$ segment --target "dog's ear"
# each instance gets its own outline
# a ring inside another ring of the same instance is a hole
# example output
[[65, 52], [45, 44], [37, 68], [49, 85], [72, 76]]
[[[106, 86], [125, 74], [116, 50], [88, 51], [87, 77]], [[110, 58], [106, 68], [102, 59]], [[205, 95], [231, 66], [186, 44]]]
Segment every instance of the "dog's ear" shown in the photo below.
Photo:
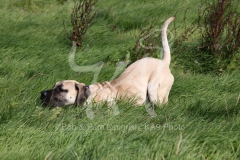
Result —
[[90, 95], [91, 93], [89, 87], [85, 85], [80, 83], [81, 84], [75, 84], [75, 89], [76, 89], [78, 94], [77, 95], [75, 103], [77, 105], [82, 105], [87, 99]]

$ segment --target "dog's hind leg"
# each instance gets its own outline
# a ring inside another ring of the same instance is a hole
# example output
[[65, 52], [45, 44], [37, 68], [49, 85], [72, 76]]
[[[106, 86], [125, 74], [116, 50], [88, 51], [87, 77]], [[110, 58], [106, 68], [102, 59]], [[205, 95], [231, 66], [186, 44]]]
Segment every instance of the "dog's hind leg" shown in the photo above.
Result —
[[154, 104], [150, 102], [148, 92], [147, 95], [145, 104], [145, 108], [148, 113], [151, 117], [156, 117], [157, 115], [157, 114], [154, 109]]
[[164, 80], [160, 82], [162, 83], [158, 82], [158, 83], [155, 81], [154, 80], [148, 84], [148, 97], [150, 101], [151, 102], [156, 104], [157, 103], [162, 104], [166, 104], [168, 101], [168, 96], [172, 85], [174, 80], [173, 76], [172, 75], [170, 79], [168, 76], [167, 80]]
[[151, 103], [158, 104], [156, 103], [160, 104], [164, 104], [167, 103], [168, 99], [168, 94], [170, 94], [165, 92], [167, 91], [160, 88], [162, 87], [158, 86], [152, 87], [152, 86], [148, 88], [149, 95], [149, 99]]

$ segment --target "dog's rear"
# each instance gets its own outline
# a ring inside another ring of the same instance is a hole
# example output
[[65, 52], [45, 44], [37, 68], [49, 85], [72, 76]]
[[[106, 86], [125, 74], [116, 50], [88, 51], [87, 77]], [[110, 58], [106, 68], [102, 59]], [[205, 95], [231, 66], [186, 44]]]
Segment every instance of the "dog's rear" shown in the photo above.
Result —
[[162, 31], [161, 34], [162, 38], [163, 54], [163, 63], [160, 62], [159, 66], [161, 66], [160, 68], [156, 69], [155, 74], [155, 76], [149, 80], [148, 87], [147, 91], [149, 100], [154, 103], [158, 102], [159, 103], [167, 103], [169, 94], [170, 91], [174, 81], [174, 78], [172, 74], [171, 73], [169, 66], [170, 66], [171, 58], [170, 48], [168, 42], [167, 35], [167, 31], [168, 25], [176, 18], [174, 17], [170, 17], [170, 18], [166, 20], [162, 27]]
[[150, 102], [155, 103], [167, 103], [170, 90], [174, 81], [174, 78], [169, 68], [170, 63], [171, 59], [170, 48], [168, 43], [167, 34], [167, 29], [170, 22], [174, 20], [174, 17], [171, 17], [164, 22], [162, 29], [162, 42], [164, 53], [164, 58], [161, 60], [154, 58], [147, 57], [139, 60], [130, 65], [118, 78], [110, 83], [115, 87], [118, 92], [118, 95], [126, 95], [127, 97], [131, 97], [135, 95], [137, 100], [137, 104], [141, 104], [145, 102], [147, 95]]

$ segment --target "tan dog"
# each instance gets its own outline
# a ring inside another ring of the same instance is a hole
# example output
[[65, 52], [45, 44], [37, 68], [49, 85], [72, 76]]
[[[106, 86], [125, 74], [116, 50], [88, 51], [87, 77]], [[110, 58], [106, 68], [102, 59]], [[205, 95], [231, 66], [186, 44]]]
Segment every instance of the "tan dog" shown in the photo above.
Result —
[[126, 97], [130, 98], [134, 97], [138, 105], [145, 103], [147, 99], [153, 103], [167, 103], [169, 93], [174, 81], [174, 78], [169, 68], [170, 63], [171, 59], [170, 50], [167, 37], [167, 28], [170, 22], [174, 20], [174, 17], [170, 17], [170, 18], [166, 20], [162, 28], [162, 43], [164, 52], [164, 56], [163, 60], [152, 58], [144, 58], [139, 60], [132, 64], [116, 79], [111, 82], [106, 82], [93, 84], [88, 87], [84, 83], [80, 83], [76, 81], [72, 80], [66, 80], [59, 82], [57, 82], [53, 88], [49, 90], [41, 92], [41, 98], [44, 105], [57, 106], [62, 106], [74, 104], [79, 105], [85, 102], [89, 102], [93, 101], [98, 102], [106, 101], [110, 103], [117, 99]]

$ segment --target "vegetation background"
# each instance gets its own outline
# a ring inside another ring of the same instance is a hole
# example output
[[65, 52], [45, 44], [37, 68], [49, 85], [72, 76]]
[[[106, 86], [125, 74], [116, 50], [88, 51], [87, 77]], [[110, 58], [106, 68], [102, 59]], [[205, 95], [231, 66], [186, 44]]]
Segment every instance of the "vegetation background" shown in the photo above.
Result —
[[[240, 159], [240, 105], [239, 101], [240, 95], [240, 87], [239, 83], [240, 75], [237, 66], [230, 72], [225, 71], [220, 74], [216, 74], [211, 72], [201, 73], [201, 66], [195, 58], [199, 53], [195, 50], [199, 35], [194, 35], [192, 39], [182, 45], [183, 51], [171, 44], [172, 54], [172, 61], [171, 68], [175, 78], [175, 82], [170, 93], [169, 102], [166, 106], [155, 107], [156, 117], [150, 117], [144, 107], [135, 107], [130, 101], [121, 101], [118, 105], [120, 113], [116, 116], [105, 106], [94, 108], [95, 119], [89, 119], [86, 114], [86, 109], [69, 107], [51, 109], [42, 107], [39, 99], [40, 91], [52, 87], [55, 82], [65, 79], [74, 79], [88, 84], [92, 82], [93, 73], [77, 73], [69, 67], [68, 59], [71, 43], [66, 36], [62, 23], [64, 19], [69, 25], [71, 11], [74, 5], [74, 0], [58, 0], [54, 1], [40, 0], [0, 0], [0, 128], [0, 159], [134, 159]], [[200, 4], [200, 0], [191, 1], [187, 0], [178, 1], [174, 0], [131, 0], [127, 1], [109, 0], [100, 0], [95, 7], [97, 14], [86, 34], [83, 45], [83, 50], [77, 50], [75, 59], [77, 64], [82, 66], [95, 64], [102, 61], [104, 65], [98, 77], [98, 82], [110, 80], [116, 68], [117, 62], [123, 61], [131, 51], [142, 28], [147, 27], [152, 21], [156, 20], [155, 27], [160, 28], [164, 21], [177, 12], [175, 24], [179, 33], [184, 31], [184, 18], [185, 10], [189, 8], [185, 21], [189, 23], [196, 23], [198, 8]], [[169, 31], [174, 33], [174, 24], [170, 24]], [[160, 51], [156, 51], [156, 55], [160, 58]], [[171, 42], [176, 41], [175, 36]]]

